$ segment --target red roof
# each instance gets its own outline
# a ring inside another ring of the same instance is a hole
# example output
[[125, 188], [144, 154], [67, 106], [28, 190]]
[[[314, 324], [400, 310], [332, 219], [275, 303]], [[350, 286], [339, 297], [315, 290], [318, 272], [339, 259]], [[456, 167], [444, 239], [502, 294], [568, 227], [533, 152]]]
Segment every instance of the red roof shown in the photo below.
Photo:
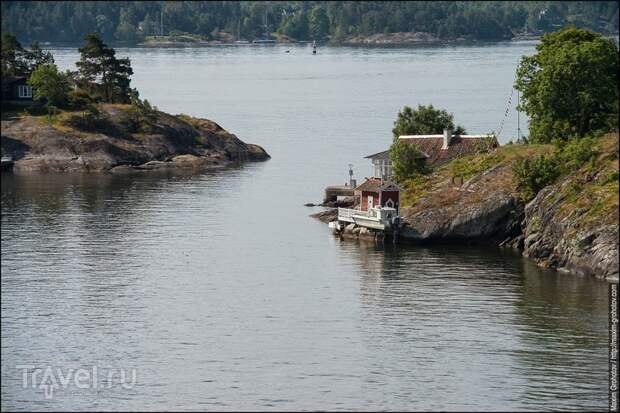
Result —
[[432, 137], [416, 138], [401, 138], [403, 142], [416, 145], [418, 149], [429, 156], [426, 162], [428, 166], [437, 166], [462, 156], [472, 154], [488, 151], [498, 146], [496, 139], [487, 137], [476, 137], [474, 138], [454, 136], [451, 141], [447, 149], [442, 149], [443, 143], [443, 137], [436, 138]]
[[355, 191], [363, 191], [379, 193], [382, 190], [399, 190], [398, 186], [394, 183], [390, 181], [386, 180], [382, 180], [378, 178], [367, 178], [365, 182], [355, 188]]

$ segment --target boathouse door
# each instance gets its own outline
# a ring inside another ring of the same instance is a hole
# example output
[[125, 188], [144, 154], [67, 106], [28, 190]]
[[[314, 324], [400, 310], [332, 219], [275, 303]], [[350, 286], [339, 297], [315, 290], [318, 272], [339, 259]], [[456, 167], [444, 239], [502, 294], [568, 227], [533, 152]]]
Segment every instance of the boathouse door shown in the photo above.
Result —
[[371, 195], [369, 195], [367, 199], [368, 209], [369, 212], [373, 207], [373, 196]]

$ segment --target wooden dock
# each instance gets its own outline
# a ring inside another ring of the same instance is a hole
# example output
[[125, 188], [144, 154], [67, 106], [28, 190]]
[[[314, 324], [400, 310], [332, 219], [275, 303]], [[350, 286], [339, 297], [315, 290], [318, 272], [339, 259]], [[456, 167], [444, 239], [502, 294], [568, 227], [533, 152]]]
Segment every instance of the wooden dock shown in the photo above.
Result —
[[346, 185], [341, 186], [329, 186], [325, 188], [324, 203], [332, 202], [336, 201], [338, 196], [346, 196], [350, 197], [354, 196], [354, 187]]

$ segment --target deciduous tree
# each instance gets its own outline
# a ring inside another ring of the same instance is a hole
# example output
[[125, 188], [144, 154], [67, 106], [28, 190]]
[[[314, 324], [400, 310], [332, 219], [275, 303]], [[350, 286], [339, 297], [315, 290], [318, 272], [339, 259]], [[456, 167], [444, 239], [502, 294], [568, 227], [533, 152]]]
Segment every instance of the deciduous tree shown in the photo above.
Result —
[[401, 182], [427, 172], [427, 170], [424, 156], [415, 145], [406, 143], [396, 138], [390, 149], [389, 156], [393, 166], [393, 172], [397, 181]]
[[515, 87], [521, 92], [520, 108], [526, 112], [530, 118], [530, 138], [531, 142], [548, 143], [555, 139], [566, 140], [572, 137], [581, 138], [592, 132], [604, 132], [617, 127], [619, 91], [618, 87], [619, 75], [618, 49], [613, 41], [591, 31], [582, 29], [570, 28], [542, 36], [541, 42], [537, 47], [537, 53], [523, 58], [518, 68]]
[[56, 65], [52, 64], [41, 64], [34, 70], [27, 82], [34, 88], [34, 98], [38, 100], [44, 100], [48, 106], [62, 106], [67, 102], [67, 98], [70, 88], [67, 75], [58, 71]]
[[443, 133], [444, 128], [449, 128], [456, 134], [465, 134], [465, 129], [461, 126], [454, 126], [453, 115], [444, 110], [434, 108], [432, 104], [427, 106], [419, 105], [415, 110], [408, 106], [406, 106], [399, 112], [392, 131], [395, 138], [401, 135], [426, 134], [439, 134]]

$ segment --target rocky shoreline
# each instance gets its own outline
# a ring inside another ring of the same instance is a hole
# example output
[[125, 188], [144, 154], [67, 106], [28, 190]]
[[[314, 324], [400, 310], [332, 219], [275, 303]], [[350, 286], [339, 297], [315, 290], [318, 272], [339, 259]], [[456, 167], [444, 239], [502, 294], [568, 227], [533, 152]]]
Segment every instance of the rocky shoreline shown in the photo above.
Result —
[[86, 130], [57, 122], [49, 122], [45, 116], [28, 116], [13, 114], [3, 114], [1, 145], [3, 157], [11, 157], [13, 161], [12, 169], [14, 173], [33, 172], [41, 173], [58, 172], [114, 172], [143, 171], [168, 168], [186, 168], [199, 169], [225, 166], [234, 163], [250, 161], [263, 161], [271, 158], [262, 147], [244, 142], [212, 121], [184, 116], [173, 116], [157, 110], [155, 118], [139, 130], [130, 132], [126, 130], [124, 119], [129, 105], [101, 105], [100, 109], [105, 119], [102, 126]]
[[[608, 146], [601, 155], [600, 164], [605, 166], [595, 170], [585, 169], [543, 189], [536, 197], [527, 203], [523, 201], [513, 181], [510, 162], [501, 162], [472, 175], [464, 182], [459, 184], [449, 177], [451, 170], [449, 165], [433, 175], [424, 190], [417, 190], [420, 196], [414, 200], [412, 207], [401, 209], [402, 226], [399, 239], [416, 244], [442, 245], [451, 243], [466, 244], [481, 244], [517, 249], [525, 256], [536, 261], [538, 265], [576, 274], [592, 276], [617, 282], [619, 273], [619, 232], [617, 198], [617, 189], [615, 202], [605, 206], [605, 195], [599, 188], [618, 172], [618, 134], [605, 138], [603, 145]], [[332, 208], [310, 216], [327, 223], [337, 219], [337, 208]], [[571, 188], [581, 185], [577, 195]], [[351, 227], [351, 235], [357, 235]]]

